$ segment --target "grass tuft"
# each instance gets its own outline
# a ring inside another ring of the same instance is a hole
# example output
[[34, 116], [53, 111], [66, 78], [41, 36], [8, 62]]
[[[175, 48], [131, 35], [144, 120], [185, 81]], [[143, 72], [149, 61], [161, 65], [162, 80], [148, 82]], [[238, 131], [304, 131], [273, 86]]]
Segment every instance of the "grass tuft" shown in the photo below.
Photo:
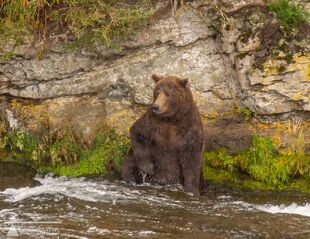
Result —
[[270, 137], [254, 136], [253, 138], [252, 145], [250, 149], [238, 155], [230, 155], [223, 149], [216, 152], [207, 152], [204, 154], [205, 160], [204, 164], [206, 176], [209, 177], [208, 173], [211, 169], [213, 176], [216, 170], [219, 170], [220, 174], [223, 175], [223, 171], [226, 171], [225, 175], [229, 175], [233, 174], [238, 175], [245, 175], [252, 179], [252, 180], [260, 182], [268, 186], [275, 187], [280, 187], [287, 184], [296, 179], [305, 179], [310, 180], [310, 157], [302, 151], [288, 150], [281, 153], [273, 141]]
[[109, 173], [119, 174], [122, 160], [129, 148], [129, 141], [128, 137], [116, 135], [115, 130], [108, 130], [100, 131], [93, 141], [91, 145], [87, 147], [79, 144], [74, 135], [69, 130], [54, 135], [48, 139], [36, 137], [26, 133], [24, 129], [17, 129], [4, 134], [0, 143], [0, 154], [12, 160], [17, 160], [22, 161], [26, 160], [32, 163], [40, 172], [45, 173], [51, 172], [57, 175], [70, 176], [103, 175]]
[[50, 34], [65, 33], [74, 38], [73, 46], [89, 46], [104, 45], [108, 47], [119, 47], [116, 42], [127, 38], [135, 33], [138, 27], [146, 24], [152, 13], [150, 0], [132, 0], [134, 1], [120, 0], [115, 1], [109, 0], [18, 0], [12, 0], [8, 1], [0, 1], [0, 42], [14, 42], [12, 47], [2, 58], [6, 59], [12, 55], [16, 46], [20, 44], [25, 36], [31, 36], [39, 42], [38, 56], [42, 55], [47, 44]]
[[270, 11], [275, 12], [280, 23], [283, 27], [285, 31], [291, 31], [298, 28], [300, 26], [305, 23], [309, 23], [310, 19], [310, 15], [304, 7], [300, 5], [296, 4], [292, 1], [288, 0], [278, 0], [274, 2], [273, 2], [268, 5]]

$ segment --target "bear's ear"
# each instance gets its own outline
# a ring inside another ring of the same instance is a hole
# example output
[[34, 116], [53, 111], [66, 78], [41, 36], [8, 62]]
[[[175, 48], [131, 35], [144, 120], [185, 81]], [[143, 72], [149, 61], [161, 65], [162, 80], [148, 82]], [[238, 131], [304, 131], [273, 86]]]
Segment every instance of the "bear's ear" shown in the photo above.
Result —
[[190, 79], [186, 78], [182, 79], [179, 79], [178, 81], [182, 87], [189, 87], [190, 85], [190, 81], [191, 83]]
[[159, 76], [155, 74], [152, 74], [152, 78], [156, 84], [159, 80], [161, 80], [162, 77]]

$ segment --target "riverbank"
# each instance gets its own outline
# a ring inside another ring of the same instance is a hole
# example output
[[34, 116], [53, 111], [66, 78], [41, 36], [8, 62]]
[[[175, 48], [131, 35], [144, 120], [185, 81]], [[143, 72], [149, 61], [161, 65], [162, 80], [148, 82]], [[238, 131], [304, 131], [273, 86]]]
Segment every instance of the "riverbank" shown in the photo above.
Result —
[[[130, 142], [127, 137], [118, 135], [115, 130], [102, 127], [97, 134], [89, 144], [79, 141], [72, 131], [63, 131], [54, 134], [53, 138], [40, 137], [28, 134], [22, 129], [17, 129], [13, 131], [2, 133], [0, 144], [0, 176], [25, 177], [33, 177], [36, 172], [43, 174], [52, 173], [59, 176], [89, 177], [113, 175], [119, 177], [121, 163], [130, 146]], [[284, 148], [279, 148], [272, 137], [255, 135], [252, 140], [252, 144], [250, 148], [239, 153], [231, 154], [224, 149], [204, 153], [204, 175], [207, 181], [217, 185], [244, 190], [255, 190], [296, 191], [310, 193], [310, 157], [305, 153], [302, 139]]]

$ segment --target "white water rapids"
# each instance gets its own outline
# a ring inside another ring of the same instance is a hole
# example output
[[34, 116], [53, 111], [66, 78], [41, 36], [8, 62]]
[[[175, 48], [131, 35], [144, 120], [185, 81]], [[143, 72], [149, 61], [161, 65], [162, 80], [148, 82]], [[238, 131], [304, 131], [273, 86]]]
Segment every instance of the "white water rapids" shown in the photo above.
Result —
[[[44, 177], [36, 177], [35, 180], [42, 184], [34, 187], [24, 187], [16, 189], [9, 188], [1, 192], [0, 193], [1, 194], [6, 196], [5, 201], [12, 202], [18, 202], [30, 197], [37, 198], [35, 197], [44, 194], [60, 194], [65, 196], [87, 201], [111, 203], [114, 204], [132, 200], [137, 201], [146, 202], [150, 204], [155, 203], [178, 207], [182, 206], [178, 201], [172, 200], [167, 197], [162, 195], [156, 196], [147, 195], [137, 189], [133, 190], [121, 185], [105, 181], [99, 183], [97, 182], [88, 181], [84, 178], [53, 177], [51, 174]], [[305, 203], [302, 205], [298, 205], [294, 203], [287, 205], [282, 204], [278, 205], [267, 204], [263, 205], [258, 205], [241, 202], [229, 202], [233, 204], [239, 204], [244, 207], [252, 210], [255, 209], [274, 214], [279, 213], [295, 214], [310, 217], [310, 202]]]
[[[12, 188], [8, 186], [0, 192], [0, 239], [8, 233], [13, 225], [26, 238], [142, 238], [242, 238], [294, 238], [306, 239], [310, 238], [310, 198], [305, 197], [301, 200], [294, 196], [292, 200], [278, 200], [273, 198], [261, 200], [255, 196], [253, 200], [246, 197], [209, 189], [203, 196], [197, 197], [183, 191], [180, 186], [161, 187], [146, 185], [129, 185], [123, 182], [105, 180], [100, 178], [94, 179], [47, 176], [43, 177], [38, 176], [34, 178], [38, 184]], [[53, 231], [46, 231], [49, 227]]]

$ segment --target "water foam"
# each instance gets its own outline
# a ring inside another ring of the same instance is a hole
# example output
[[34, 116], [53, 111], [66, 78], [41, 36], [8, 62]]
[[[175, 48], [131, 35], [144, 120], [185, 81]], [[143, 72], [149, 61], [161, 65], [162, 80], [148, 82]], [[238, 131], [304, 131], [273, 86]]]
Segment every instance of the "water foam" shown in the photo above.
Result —
[[[273, 214], [292, 214], [310, 217], [310, 204], [309, 202], [303, 203], [305, 204], [300, 205], [293, 203], [289, 205], [283, 205], [285, 204], [277, 205], [267, 204], [261, 205], [253, 204], [242, 201], [235, 201], [230, 204], [237, 205], [239, 205], [238, 210], [245, 210], [249, 211], [258, 210]], [[230, 203], [226, 203], [227, 206]]]
[[310, 217], [310, 203], [306, 203], [302, 205], [298, 205], [295, 203], [293, 203], [289, 205], [280, 204], [282, 205], [273, 205], [269, 204], [261, 206], [257, 205], [255, 208], [262, 211], [274, 214], [281, 213], [289, 214], [293, 214]]
[[[56, 201], [61, 200], [64, 196], [78, 199], [86, 201], [111, 203], [113, 205], [120, 203], [134, 202], [137, 203], [143, 203], [162, 206], [177, 207], [179, 208], [184, 207], [183, 203], [170, 197], [166, 194], [158, 192], [154, 195], [145, 190], [139, 190], [136, 188], [130, 188], [120, 183], [115, 183], [102, 180], [103, 181], [87, 180], [86, 178], [54, 177], [51, 175], [47, 175], [44, 177], [34, 177], [41, 185], [33, 187], [22, 187], [17, 189], [9, 188], [1, 192], [0, 193], [5, 196], [5, 201], [10, 202], [19, 202], [28, 198], [35, 200], [44, 200], [44, 194], [54, 195]], [[219, 203], [214, 208], [226, 207], [228, 205], [236, 205], [236, 210], [245, 210], [249, 211], [258, 210], [273, 214], [280, 213], [295, 214], [303, 216], [310, 217], [310, 203], [308, 202], [302, 205], [298, 205], [295, 203], [288, 205], [275, 205], [269, 204], [261, 205], [253, 204], [242, 201], [232, 201], [230, 196], [218, 196]], [[6, 212], [2, 210], [0, 211], [0, 215]]]
[[[5, 190], [0, 193], [9, 197], [4, 201], [13, 202], [18, 202], [30, 197], [35, 197], [44, 194], [61, 194], [66, 196], [73, 197], [83, 200], [90, 201], [96, 201], [96, 197], [105, 193], [106, 188], [103, 184], [100, 191], [95, 188], [99, 186], [91, 182], [86, 182], [84, 178], [74, 178], [70, 179], [66, 177], [57, 177], [55, 178], [50, 175], [43, 178], [37, 177], [34, 179], [42, 184], [34, 187], [22, 187], [17, 189], [11, 188]], [[113, 195], [113, 192], [110, 193]], [[75, 189], [79, 188], [79, 190]]]
[[10, 202], [18, 202], [28, 198], [38, 200], [42, 200], [42, 195], [46, 194], [55, 195], [55, 197], [62, 195], [86, 201], [99, 202], [97, 201], [109, 203], [114, 205], [120, 202], [132, 201], [148, 203], [149, 204], [166, 205], [174, 207], [180, 207], [179, 202], [174, 200], [163, 194], [158, 194], [155, 196], [148, 195], [145, 191], [133, 189], [122, 185], [121, 183], [114, 183], [103, 180], [101, 181], [88, 180], [82, 177], [78, 178], [70, 177], [53, 177], [53, 175], [47, 175], [43, 177], [36, 176], [34, 179], [42, 184], [34, 187], [23, 187], [16, 189], [12, 188], [8, 188], [0, 193], [5, 196], [6, 196], [5, 201]]

